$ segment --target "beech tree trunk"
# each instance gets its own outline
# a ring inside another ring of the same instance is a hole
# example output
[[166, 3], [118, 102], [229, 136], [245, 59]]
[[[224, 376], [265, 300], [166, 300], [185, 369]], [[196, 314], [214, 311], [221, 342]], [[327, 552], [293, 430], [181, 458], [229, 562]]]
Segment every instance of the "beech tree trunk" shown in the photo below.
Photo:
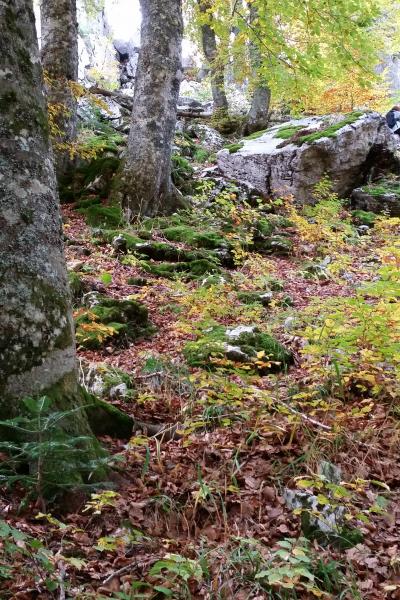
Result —
[[57, 146], [63, 144], [70, 144], [75, 141], [77, 132], [77, 102], [68, 83], [78, 81], [78, 30], [76, 0], [41, 0], [41, 58], [43, 67], [50, 80], [48, 87], [48, 98], [49, 104], [54, 105], [57, 111], [55, 122], [61, 133], [55, 139], [54, 147], [56, 158], [57, 173], [62, 176], [70, 162], [68, 150]]
[[[53, 399], [54, 410], [69, 410], [82, 406], [82, 396], [78, 386], [73, 325], [62, 238], [62, 232], [49, 134], [41, 67], [36, 35], [32, 0], [9, 0], [0, 2], [0, 20], [2, 34], [0, 38], [0, 304], [0, 419], [6, 419], [20, 413], [22, 398], [46, 395]], [[71, 434], [92, 436], [85, 411], [76, 412], [66, 426]], [[99, 449], [93, 436], [93, 445], [88, 451], [88, 456], [93, 456]]]
[[[253, 90], [251, 106], [246, 118], [245, 133], [248, 134], [267, 128], [269, 121], [269, 113], [271, 97], [271, 91], [267, 84], [259, 74], [259, 70], [262, 63], [262, 57], [258, 46], [255, 41], [250, 41], [250, 59], [254, 77], [254, 90]], [[258, 15], [257, 8], [253, 2], [249, 7], [250, 17], [251, 24], [257, 19]]]
[[[217, 42], [215, 32], [210, 23], [205, 23], [201, 25], [201, 34], [203, 51], [210, 68], [211, 78], [211, 86], [213, 101], [213, 110], [216, 112], [228, 112], [228, 102], [225, 91], [225, 70], [224, 65], [219, 59]], [[208, 0], [198, 0], [200, 12], [205, 15], [208, 14], [208, 17], [211, 21], [212, 17], [208, 12], [212, 7], [212, 3]]]
[[171, 157], [173, 140], [175, 129], [180, 84], [182, 79], [181, 54], [183, 27], [181, 0], [140, 0], [142, 12], [141, 45], [136, 75], [131, 126], [124, 166], [120, 172], [116, 186], [117, 195], [120, 199], [127, 219], [131, 221], [138, 215], [151, 216], [172, 213], [181, 203], [179, 192], [174, 188], [171, 178]]

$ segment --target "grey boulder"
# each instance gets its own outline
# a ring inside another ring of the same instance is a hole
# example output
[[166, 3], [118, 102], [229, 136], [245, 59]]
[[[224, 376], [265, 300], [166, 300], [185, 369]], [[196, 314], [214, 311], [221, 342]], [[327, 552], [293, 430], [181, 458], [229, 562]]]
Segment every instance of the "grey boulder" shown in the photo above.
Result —
[[[364, 113], [349, 124], [344, 123], [344, 115], [330, 115], [323, 117], [311, 117], [292, 121], [273, 127], [255, 139], [243, 139], [241, 147], [221, 150], [217, 156], [219, 168], [224, 176], [254, 186], [262, 195], [278, 197], [291, 194], [300, 202], [313, 202], [313, 188], [327, 174], [332, 181], [335, 191], [341, 196], [346, 196], [358, 185], [362, 183], [373, 165], [374, 170], [392, 168], [396, 161], [395, 153], [398, 143], [397, 137], [390, 130], [384, 117], [377, 112]], [[338, 125], [342, 122], [345, 124], [336, 131], [327, 131], [327, 136], [322, 136], [310, 141], [301, 141], [301, 129], [305, 128], [303, 135], [322, 132], [332, 125]], [[284, 140], [279, 130], [293, 126], [293, 137]]]

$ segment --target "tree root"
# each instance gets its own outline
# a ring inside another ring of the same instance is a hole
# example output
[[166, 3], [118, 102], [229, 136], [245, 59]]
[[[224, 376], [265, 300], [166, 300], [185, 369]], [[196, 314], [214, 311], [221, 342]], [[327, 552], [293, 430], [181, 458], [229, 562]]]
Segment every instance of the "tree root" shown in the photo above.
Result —
[[157, 438], [162, 442], [179, 439], [181, 436], [177, 433], [180, 423], [170, 425], [160, 424], [150, 424], [136, 420], [109, 403], [93, 396], [85, 392], [87, 403], [86, 411], [91, 428], [94, 434], [99, 436], [106, 435], [118, 439], [129, 439], [135, 431], [143, 431], [147, 436]]

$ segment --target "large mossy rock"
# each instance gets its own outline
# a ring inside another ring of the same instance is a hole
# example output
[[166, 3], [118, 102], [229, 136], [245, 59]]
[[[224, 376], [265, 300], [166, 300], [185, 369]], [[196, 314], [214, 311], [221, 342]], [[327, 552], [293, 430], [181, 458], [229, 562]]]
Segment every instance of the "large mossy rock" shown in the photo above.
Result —
[[230, 329], [219, 325], [208, 329], [197, 341], [187, 343], [182, 351], [189, 365], [195, 367], [211, 368], [222, 364], [226, 367], [243, 364], [251, 367], [262, 374], [282, 369], [291, 364], [293, 358], [291, 352], [287, 349], [272, 336], [259, 330], [256, 326], [241, 326]]
[[89, 349], [97, 349], [104, 343], [115, 341], [120, 343], [132, 341], [151, 335], [156, 330], [148, 318], [148, 310], [144, 305], [134, 300], [127, 299], [119, 300], [101, 295], [94, 292], [90, 296], [89, 307], [78, 310], [75, 316], [77, 341], [81, 347]]
[[387, 214], [392, 217], [400, 217], [400, 178], [395, 179], [383, 179], [371, 184], [353, 190], [351, 197], [352, 207], [357, 211], [365, 211], [368, 213]]
[[236, 180], [250, 183], [264, 196], [279, 196], [291, 194], [300, 202], [313, 202], [313, 187], [327, 174], [334, 184], [334, 190], [341, 196], [346, 196], [358, 185], [364, 182], [366, 176], [373, 166], [375, 171], [392, 169], [397, 160], [394, 153], [397, 145], [397, 139], [388, 127], [385, 118], [375, 112], [305, 118], [292, 121], [252, 135], [237, 144], [218, 153], [218, 165], [224, 175]]

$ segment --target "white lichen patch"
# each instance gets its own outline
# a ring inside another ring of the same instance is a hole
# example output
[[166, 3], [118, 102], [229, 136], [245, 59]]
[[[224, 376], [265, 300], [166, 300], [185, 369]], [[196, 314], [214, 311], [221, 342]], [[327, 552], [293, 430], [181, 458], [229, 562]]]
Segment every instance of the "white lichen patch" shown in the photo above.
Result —
[[11, 208], [3, 208], [0, 214], [1, 214], [3, 218], [6, 222], [8, 225], [12, 226], [16, 225], [19, 221], [19, 216], [17, 212]]
[[39, 181], [39, 180], [35, 179], [31, 182], [30, 187], [30, 191], [36, 194], [47, 194], [51, 193], [52, 190], [47, 186], [43, 184]]
[[11, 181], [7, 186], [9, 191], [17, 197], [21, 199], [25, 199], [28, 195], [26, 189], [20, 185], [15, 181]]

